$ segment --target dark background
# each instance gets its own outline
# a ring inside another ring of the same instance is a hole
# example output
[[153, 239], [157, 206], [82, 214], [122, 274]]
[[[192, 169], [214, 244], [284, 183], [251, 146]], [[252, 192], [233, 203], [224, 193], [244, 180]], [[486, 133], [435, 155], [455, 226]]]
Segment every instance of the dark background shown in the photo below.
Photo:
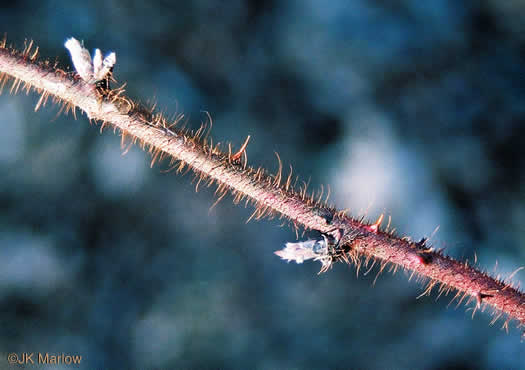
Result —
[[[524, 136], [525, 132], [525, 4], [519, 1], [370, 1], [361, 0], [240, 2], [203, 0], [160, 2], [106, 0], [102, 1], [23, 1], [2, 3], [0, 22], [10, 41], [21, 48], [25, 37], [34, 39], [41, 49], [41, 55], [71, 66], [64, 42], [70, 35], [82, 40], [88, 48], [117, 52], [116, 79], [127, 84], [128, 95], [141, 101], [155, 101], [166, 114], [185, 113], [189, 127], [197, 128], [211, 112], [214, 140], [241, 145], [247, 135], [253, 135], [247, 151], [250, 164], [277, 170], [276, 152], [315, 188], [330, 183], [333, 204], [372, 219], [385, 211], [400, 234], [420, 238], [440, 227], [431, 242], [452, 256], [473, 261], [476, 252], [481, 268], [506, 276], [525, 262]], [[355, 268], [341, 265], [318, 277], [319, 263], [286, 264], [273, 254], [296, 234], [275, 221], [245, 222], [252, 210], [232, 205], [229, 197], [210, 211], [214, 190], [203, 187], [196, 194], [190, 177], [161, 172], [168, 164], [149, 168], [149, 157], [135, 146], [123, 157], [119, 138], [109, 130], [101, 134], [86, 118], [56, 117], [58, 109], [50, 104], [35, 114], [36, 94], [12, 96], [5, 92], [0, 98], [0, 352], [51, 352], [83, 355], [83, 368], [428, 368], [520, 368], [524, 362], [524, 346], [514, 325], [508, 334], [500, 329], [502, 321], [491, 327], [488, 313], [475, 314], [448, 304], [451, 297], [418, 297], [422, 284], [407, 281], [406, 273], [384, 274], [372, 286], [377, 270], [356, 279]], [[523, 271], [513, 281], [524, 281]]]

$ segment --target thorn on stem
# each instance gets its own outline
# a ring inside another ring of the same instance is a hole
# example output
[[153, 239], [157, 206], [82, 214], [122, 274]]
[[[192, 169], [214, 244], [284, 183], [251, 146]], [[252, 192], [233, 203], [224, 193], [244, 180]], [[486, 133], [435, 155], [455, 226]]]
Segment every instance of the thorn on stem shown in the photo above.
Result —
[[232, 161], [239, 161], [242, 155], [246, 149], [251, 136], [249, 135], [248, 135], [245, 141], [239, 150], [239, 151], [232, 155], [231, 158]]
[[373, 233], [377, 233], [382, 222], [384, 218], [384, 214], [381, 214], [375, 222], [374, 224], [369, 225], [365, 227], [368, 231]]

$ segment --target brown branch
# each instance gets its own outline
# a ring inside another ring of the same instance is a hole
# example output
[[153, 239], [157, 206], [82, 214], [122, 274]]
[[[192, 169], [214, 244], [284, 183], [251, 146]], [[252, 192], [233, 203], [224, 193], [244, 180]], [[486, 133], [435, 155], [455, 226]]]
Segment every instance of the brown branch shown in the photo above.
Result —
[[186, 166], [192, 169], [198, 178], [197, 187], [202, 180], [216, 184], [219, 201], [229, 192], [233, 193], [235, 203], [245, 199], [256, 207], [252, 217], [278, 216], [288, 219], [296, 229], [300, 227], [321, 232], [325, 240], [308, 243], [289, 243], [285, 249], [276, 253], [284, 258], [300, 262], [304, 259], [313, 258], [323, 261], [323, 271], [328, 269], [334, 261], [353, 262], [359, 270], [363, 266], [379, 263], [381, 273], [388, 265], [391, 270], [404, 269], [421, 278], [429, 278], [424, 294], [429, 294], [433, 287], [437, 286], [440, 294], [456, 291], [453, 301], [473, 303], [473, 313], [491, 307], [495, 322], [500, 316], [505, 316], [504, 328], [512, 320], [516, 320], [518, 327], [525, 326], [525, 295], [508, 281], [496, 279], [473, 267], [455, 260], [427, 246], [426, 240], [415, 243], [406, 238], [400, 238], [385, 230], [380, 229], [382, 217], [374, 224], [364, 223], [330, 207], [318, 197], [307, 194], [307, 184], [297, 188], [292, 185], [292, 173], [283, 181], [281, 162], [277, 175], [269, 175], [262, 169], [249, 167], [246, 162], [246, 148], [249, 136], [239, 151], [232, 155], [231, 150], [224, 152], [204, 136], [204, 127], [192, 134], [175, 126], [176, 122], [168, 122], [163, 116], [137, 104], [124, 95], [123, 88], [111, 90], [107, 87], [85, 82], [74, 73], [66, 73], [47, 62], [36, 62], [36, 53], [28, 45], [21, 53], [6, 47], [5, 42], [0, 47], [0, 87], [4, 85], [8, 79], [12, 79], [11, 92], [16, 92], [21, 88], [27, 91], [34, 89], [41, 95], [35, 110], [45, 103], [50, 95], [67, 110], [79, 108], [86, 113], [89, 119], [102, 122], [102, 127], [110, 125], [121, 131], [121, 135], [149, 149], [153, 156], [152, 164], [157, 158], [168, 157], [173, 165], [178, 161], [177, 169], [181, 171]]

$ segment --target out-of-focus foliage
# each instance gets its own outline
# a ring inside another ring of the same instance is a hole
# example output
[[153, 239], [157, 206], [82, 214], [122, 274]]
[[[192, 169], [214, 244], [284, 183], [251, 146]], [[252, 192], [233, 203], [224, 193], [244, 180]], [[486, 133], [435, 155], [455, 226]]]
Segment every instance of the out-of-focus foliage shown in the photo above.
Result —
[[[83, 39], [87, 47], [117, 52], [116, 78], [126, 83], [129, 95], [142, 101], [154, 101], [168, 114], [185, 113], [188, 126], [196, 128], [211, 112], [214, 139], [240, 146], [248, 134], [253, 136], [248, 148], [249, 163], [276, 170], [275, 151], [314, 187], [331, 184], [332, 202], [356, 215], [388, 213], [399, 233], [419, 238], [441, 227], [431, 242], [456, 257], [472, 260], [475, 251], [482, 267], [506, 275], [524, 262], [525, 110], [525, 7], [520, 1], [378, 1], [350, 0], [316, 1], [222, 2], [203, 0], [162, 2], [116, 1], [21, 1], [2, 4], [0, 22], [10, 41], [21, 47], [25, 37], [35, 39], [45, 57], [56, 58], [65, 66], [71, 64], [63, 43], [68, 36]], [[464, 308], [446, 307], [451, 297], [414, 299], [422, 290], [402, 274], [381, 276], [372, 288], [376, 270], [356, 280], [354, 268], [341, 265], [318, 277], [319, 264], [285, 265], [272, 253], [296, 235], [273, 220], [244, 224], [252, 210], [234, 206], [226, 199], [210, 211], [214, 192], [205, 188], [196, 194], [189, 175], [182, 177], [150, 167], [147, 156], [135, 147], [122, 158], [119, 137], [89, 125], [86, 118], [58, 117], [53, 106], [34, 113], [35, 95], [12, 97], [5, 93], [0, 98], [0, 308], [0, 352], [50, 352], [83, 354], [85, 368], [445, 368], [518, 368], [523, 347], [515, 330], [509, 335], [489, 325], [490, 315], [478, 314], [472, 321]]]

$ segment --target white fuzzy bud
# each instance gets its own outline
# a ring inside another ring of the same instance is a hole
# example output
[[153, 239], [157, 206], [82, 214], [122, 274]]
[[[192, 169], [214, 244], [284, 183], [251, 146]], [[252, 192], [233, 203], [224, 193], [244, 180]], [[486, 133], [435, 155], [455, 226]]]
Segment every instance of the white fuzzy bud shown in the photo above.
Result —
[[69, 50], [75, 69], [82, 79], [87, 82], [91, 81], [93, 74], [93, 66], [90, 54], [83, 46], [79, 41], [74, 38], [69, 38], [65, 43], [65, 47]]
[[103, 67], [103, 62], [101, 50], [97, 48], [94, 53], [93, 60], [93, 78], [96, 79], [98, 75], [99, 76], [101, 71]]
[[307, 260], [311, 259], [321, 261], [323, 268], [329, 266], [331, 259], [328, 252], [328, 242], [325, 236], [323, 239], [317, 240], [310, 240], [294, 243], [286, 243], [285, 248], [281, 250], [273, 252], [287, 262], [294, 261], [298, 264], [300, 264]]
[[69, 38], [65, 43], [65, 47], [69, 50], [75, 69], [81, 78], [87, 83], [94, 84], [104, 79], [112, 69], [116, 62], [116, 55], [113, 51], [102, 60], [102, 53], [98, 48], [96, 49], [92, 60], [88, 50], [84, 48], [80, 42], [74, 38]]

